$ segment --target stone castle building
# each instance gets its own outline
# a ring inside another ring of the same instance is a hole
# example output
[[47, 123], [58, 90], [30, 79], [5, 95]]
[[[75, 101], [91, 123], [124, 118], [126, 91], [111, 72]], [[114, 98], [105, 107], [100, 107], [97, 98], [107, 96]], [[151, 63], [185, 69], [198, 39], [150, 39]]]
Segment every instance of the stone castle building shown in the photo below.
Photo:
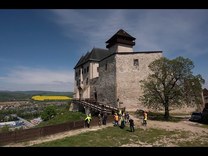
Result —
[[75, 72], [75, 79], [74, 94], [74, 98], [83, 99], [88, 99], [86, 98], [95, 99], [101, 103], [108, 104], [118, 108], [125, 108], [130, 111], [137, 109], [143, 109], [143, 104], [139, 101], [139, 97], [142, 95], [142, 91], [140, 87], [140, 81], [146, 79], [150, 72], [148, 65], [153, 61], [161, 57], [162, 57], [162, 51], [134, 51], [133, 48], [136, 39], [123, 30], [121, 28], [118, 32], [113, 35], [110, 39], [106, 41], [106, 49], [94, 48], [79, 59], [78, 63], [74, 66]]

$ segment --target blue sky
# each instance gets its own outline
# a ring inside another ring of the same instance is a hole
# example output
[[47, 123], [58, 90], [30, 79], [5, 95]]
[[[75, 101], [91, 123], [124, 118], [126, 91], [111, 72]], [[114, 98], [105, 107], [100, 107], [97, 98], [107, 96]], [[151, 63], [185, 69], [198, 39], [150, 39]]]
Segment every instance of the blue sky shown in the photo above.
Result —
[[201, 74], [207, 83], [203, 86], [208, 88], [208, 10], [198, 9], [130, 9], [65, 9], [19, 9], [15, 10], [11, 9], [0, 9], [0, 90], [9, 90], [13, 91], [20, 90], [39, 90], [62, 91], [73, 91], [74, 81], [74, 67], [81, 56], [94, 47], [105, 48], [105, 42], [121, 28], [136, 38], [136, 44], [133, 51], [141, 51], [162, 50], [164, 56], [171, 59], [180, 56], [189, 58], [195, 63], [194, 74]]

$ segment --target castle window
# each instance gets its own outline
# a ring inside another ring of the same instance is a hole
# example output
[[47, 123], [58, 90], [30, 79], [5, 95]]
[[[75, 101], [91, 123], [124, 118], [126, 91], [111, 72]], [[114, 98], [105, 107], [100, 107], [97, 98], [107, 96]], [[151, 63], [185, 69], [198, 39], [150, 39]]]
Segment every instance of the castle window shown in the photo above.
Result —
[[86, 73], [86, 68], [84, 68], [84, 73]]
[[87, 66], [87, 74], [89, 71], [89, 66]]
[[76, 76], [77, 78], [78, 74], [76, 71]]
[[134, 59], [134, 66], [139, 66], [139, 60], [138, 59]]
[[99, 67], [97, 67], [97, 72], [99, 72]]
[[81, 74], [81, 70], [79, 68], [79, 76]]

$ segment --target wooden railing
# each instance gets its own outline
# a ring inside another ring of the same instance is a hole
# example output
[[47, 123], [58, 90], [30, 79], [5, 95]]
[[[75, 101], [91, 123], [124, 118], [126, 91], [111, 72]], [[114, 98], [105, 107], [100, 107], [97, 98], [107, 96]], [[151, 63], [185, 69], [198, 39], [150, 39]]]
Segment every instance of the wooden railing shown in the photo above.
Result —
[[110, 104], [106, 104], [98, 102], [93, 99], [73, 99], [72, 102], [75, 103], [82, 104], [84, 106], [90, 107], [92, 109], [99, 111], [105, 111], [109, 112], [114, 111], [118, 111], [118, 108], [116, 107], [111, 106]]
[[[66, 123], [55, 125], [48, 126], [36, 128], [27, 129], [23, 130], [14, 131], [12, 132], [0, 133], [0, 144], [1, 146], [4, 145], [11, 143], [15, 143], [23, 141], [33, 140], [38, 138], [41, 137], [58, 133], [66, 131], [78, 129], [85, 128], [85, 123], [82, 119], [81, 121], [68, 122]], [[97, 126], [98, 124], [98, 120], [100, 120], [96, 117], [92, 117], [91, 126]], [[108, 116], [107, 123], [111, 123], [113, 121], [113, 117], [112, 116]]]

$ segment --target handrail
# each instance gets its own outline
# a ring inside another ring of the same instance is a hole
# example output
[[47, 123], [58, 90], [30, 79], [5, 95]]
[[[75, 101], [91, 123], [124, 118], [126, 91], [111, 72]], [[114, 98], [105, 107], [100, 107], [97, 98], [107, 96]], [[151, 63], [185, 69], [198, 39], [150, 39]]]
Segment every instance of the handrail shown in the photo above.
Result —
[[94, 101], [96, 100], [88, 99], [80, 99], [82, 100], [78, 99], [80, 100], [74, 99], [71, 101], [76, 101], [82, 103], [83, 105], [87, 105], [88, 106], [96, 109], [103, 110], [103, 109], [107, 111], [107, 110], [111, 109], [109, 110], [118, 110], [118, 108], [116, 107], [111, 106], [110, 104], [106, 104], [98, 102]]

